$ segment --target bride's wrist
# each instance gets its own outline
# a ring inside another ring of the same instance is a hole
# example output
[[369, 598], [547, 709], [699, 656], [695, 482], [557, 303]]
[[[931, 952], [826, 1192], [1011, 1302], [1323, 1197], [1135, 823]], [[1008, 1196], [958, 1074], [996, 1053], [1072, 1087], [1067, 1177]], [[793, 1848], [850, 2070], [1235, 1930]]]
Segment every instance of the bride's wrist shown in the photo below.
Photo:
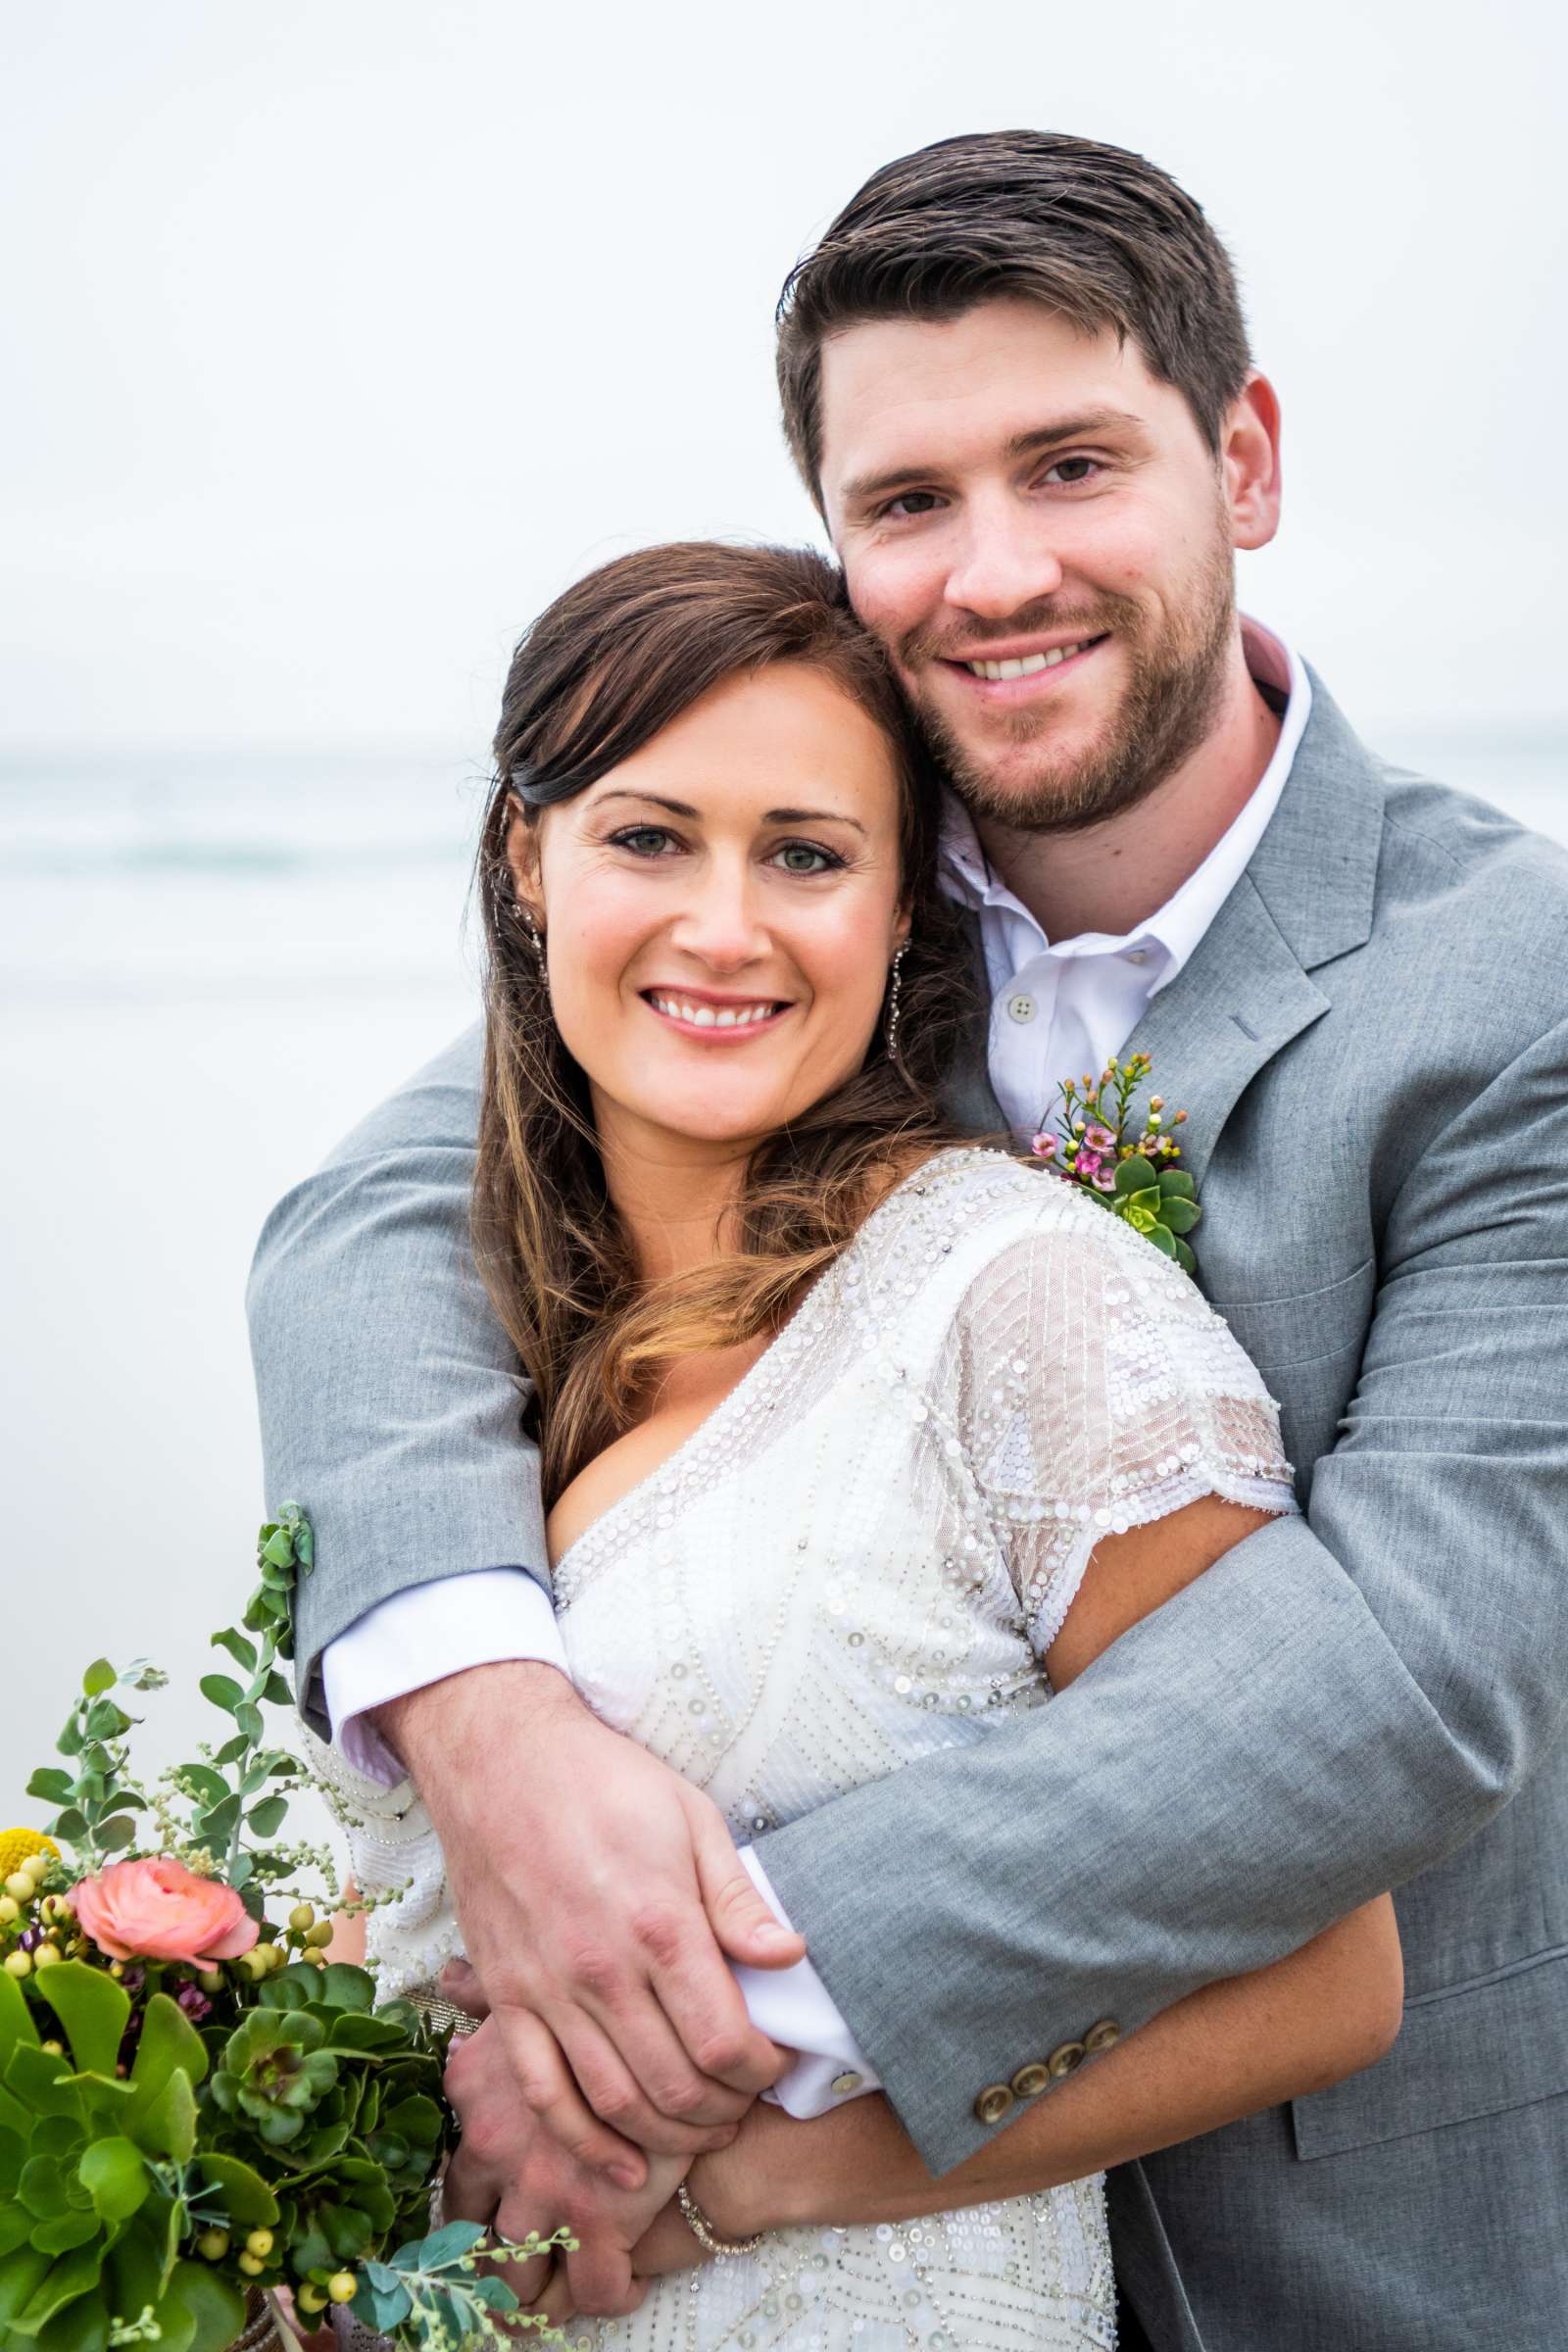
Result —
[[792, 2190], [799, 2186], [798, 2168], [786, 2160], [785, 2144], [792, 2121], [779, 2108], [759, 2100], [748, 2115], [731, 2146], [694, 2159], [685, 2185], [715, 2235], [732, 2242], [796, 2224], [803, 2217], [796, 2212]]

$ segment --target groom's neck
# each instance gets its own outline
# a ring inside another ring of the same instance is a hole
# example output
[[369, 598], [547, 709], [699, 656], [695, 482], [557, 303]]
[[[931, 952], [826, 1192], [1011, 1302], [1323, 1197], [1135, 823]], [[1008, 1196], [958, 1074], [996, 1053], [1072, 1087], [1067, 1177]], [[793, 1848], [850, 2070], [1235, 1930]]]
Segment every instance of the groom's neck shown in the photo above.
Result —
[[993, 868], [1038, 920], [1052, 943], [1092, 932], [1117, 939], [1135, 931], [1164, 906], [1224, 837], [1259, 784], [1276, 748], [1281, 722], [1238, 661], [1238, 674], [1229, 681], [1218, 724], [1193, 755], [1143, 801], [1103, 824], [1073, 832], [1020, 834], [982, 819], [976, 828]]

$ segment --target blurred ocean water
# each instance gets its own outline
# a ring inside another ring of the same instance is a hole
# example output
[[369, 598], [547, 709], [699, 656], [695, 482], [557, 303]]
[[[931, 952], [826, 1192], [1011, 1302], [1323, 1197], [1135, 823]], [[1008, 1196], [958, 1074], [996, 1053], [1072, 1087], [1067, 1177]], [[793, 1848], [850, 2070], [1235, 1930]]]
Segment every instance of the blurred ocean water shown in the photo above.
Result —
[[[362, 755], [0, 760], [0, 1436], [8, 1508], [8, 1585], [17, 1584], [35, 1670], [11, 1679], [0, 1728], [0, 1804], [52, 1740], [74, 1674], [91, 1655], [151, 1651], [180, 1679], [160, 1704], [154, 1760], [212, 1726], [194, 1690], [209, 1633], [242, 1606], [264, 1494], [241, 1304], [250, 1252], [267, 1210], [359, 1117], [477, 1014], [477, 934], [464, 919], [485, 787], [482, 767], [450, 758]], [[1535, 736], [1367, 731], [1379, 748], [1568, 843], [1568, 730]]]

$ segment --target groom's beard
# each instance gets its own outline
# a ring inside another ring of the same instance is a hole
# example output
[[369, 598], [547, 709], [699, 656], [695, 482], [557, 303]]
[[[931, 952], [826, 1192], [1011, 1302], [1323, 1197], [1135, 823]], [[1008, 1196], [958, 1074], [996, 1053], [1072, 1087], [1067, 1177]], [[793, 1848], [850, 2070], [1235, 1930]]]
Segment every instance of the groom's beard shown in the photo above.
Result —
[[1216, 547], [1194, 584], [1194, 595], [1182, 612], [1154, 630], [1145, 611], [1132, 600], [1102, 596], [1092, 609], [1071, 612], [1045, 603], [1012, 617], [998, 641], [1069, 628], [1080, 639], [1110, 631], [1120, 644], [1129, 673], [1119, 701], [1103, 719], [1099, 739], [1076, 753], [1053, 748], [1054, 719], [1050, 707], [999, 716], [992, 727], [1020, 758], [988, 760], [961, 741], [935, 703], [908, 686], [941, 648], [916, 636], [898, 647], [898, 662], [928, 741], [954, 786], [972, 812], [1021, 834], [1079, 831], [1121, 814], [1146, 799], [1200, 747], [1218, 717], [1235, 622], [1233, 555], [1227, 544]]

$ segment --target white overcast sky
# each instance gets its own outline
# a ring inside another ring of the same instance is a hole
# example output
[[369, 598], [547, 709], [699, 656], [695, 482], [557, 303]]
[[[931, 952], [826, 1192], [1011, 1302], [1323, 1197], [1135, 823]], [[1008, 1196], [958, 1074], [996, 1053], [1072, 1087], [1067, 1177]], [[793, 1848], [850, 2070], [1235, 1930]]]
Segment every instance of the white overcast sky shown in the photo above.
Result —
[[1561, 649], [1567, 365], [1562, 8], [1544, 0], [1391, 5], [1385, 0], [1104, 0], [1070, 8], [1030, 0], [709, 0], [541, 6], [531, 0], [0, 1], [0, 747], [301, 745], [385, 739], [483, 751], [512, 639], [548, 595], [594, 560], [651, 538], [714, 532], [808, 537], [815, 526], [778, 440], [770, 373], [771, 304], [788, 265], [876, 164], [948, 132], [1023, 123], [1073, 129], [1143, 149], [1173, 170], [1204, 204], [1240, 262], [1259, 354], [1287, 410], [1287, 522], [1277, 549], [1243, 563], [1244, 601], [1290, 631], [1359, 720], [1552, 728], [1568, 715]]

